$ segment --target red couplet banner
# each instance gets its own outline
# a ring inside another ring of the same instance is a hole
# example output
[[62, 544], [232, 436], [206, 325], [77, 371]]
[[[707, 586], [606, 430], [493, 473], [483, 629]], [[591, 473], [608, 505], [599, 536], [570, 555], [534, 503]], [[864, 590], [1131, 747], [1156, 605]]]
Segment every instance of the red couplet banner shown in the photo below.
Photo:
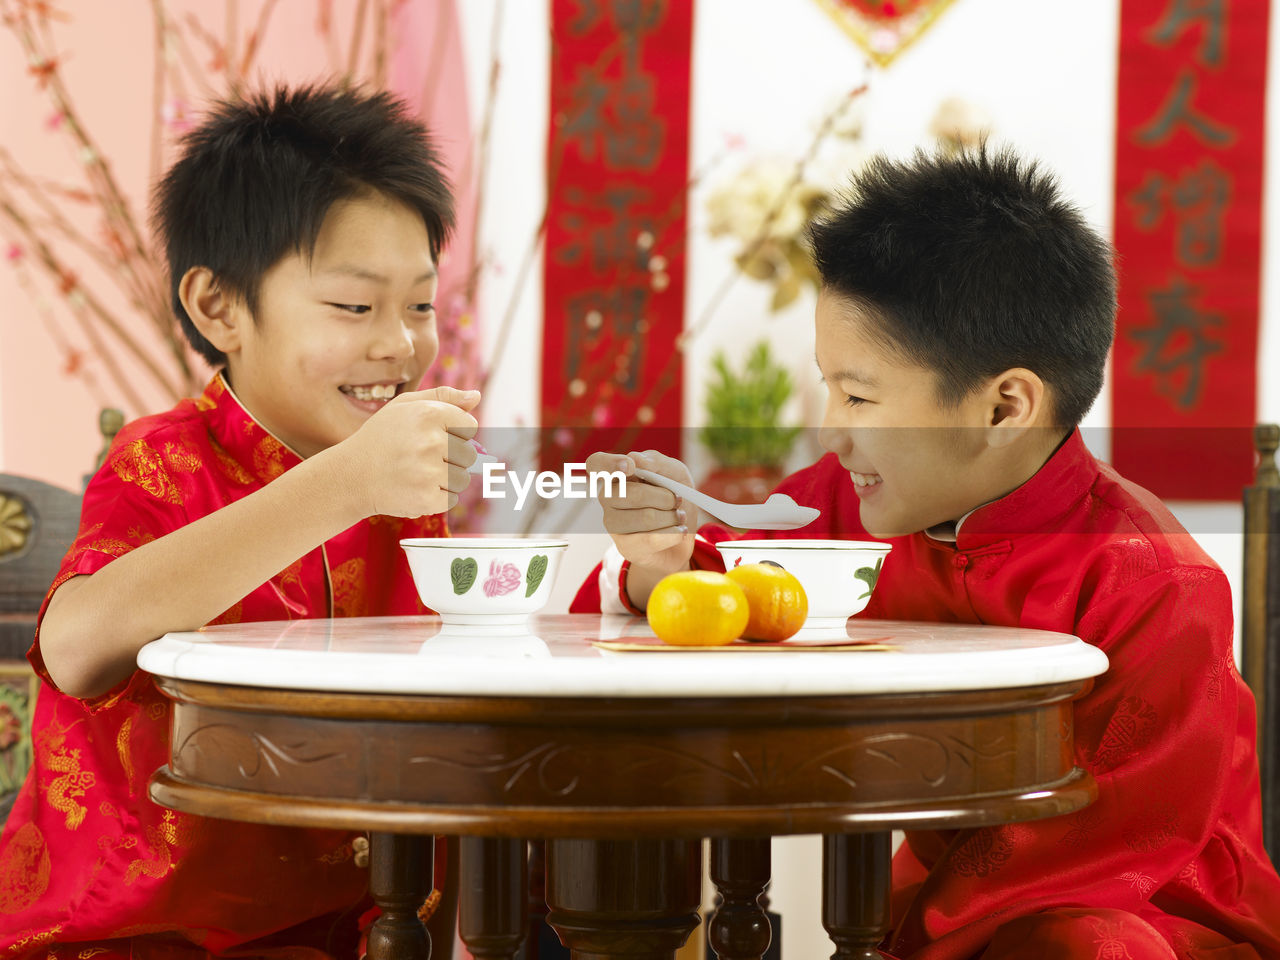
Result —
[[548, 151], [548, 199], [544, 267], [544, 350], [542, 359], [541, 424], [554, 449], [543, 450], [543, 463], [580, 461], [595, 449], [656, 448], [677, 456], [681, 413], [682, 365], [676, 341], [683, 329], [684, 276], [692, 15], [692, 0], [553, 0]]
[[1269, 3], [1260, 0], [1122, 0], [1116, 136], [1115, 242], [1119, 258], [1119, 313], [1112, 382], [1113, 420], [1112, 462], [1122, 474], [1168, 499], [1237, 500], [1252, 474], [1251, 429], [1255, 418], [1259, 314], [1265, 84]]

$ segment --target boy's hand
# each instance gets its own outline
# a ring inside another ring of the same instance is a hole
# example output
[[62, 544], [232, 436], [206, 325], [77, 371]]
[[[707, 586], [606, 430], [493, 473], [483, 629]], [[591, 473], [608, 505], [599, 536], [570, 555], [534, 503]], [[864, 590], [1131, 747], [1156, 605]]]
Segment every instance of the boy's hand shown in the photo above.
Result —
[[620, 471], [628, 477], [624, 496], [619, 496], [607, 486], [598, 497], [603, 508], [604, 524], [620, 553], [636, 567], [643, 567], [656, 576], [687, 569], [692, 555], [698, 516], [696, 508], [685, 503], [672, 492], [634, 477], [635, 467], [646, 469], [692, 486], [692, 479], [686, 466], [680, 461], [652, 450], [624, 455], [609, 453], [593, 453], [586, 462], [586, 471]]
[[476, 450], [468, 441], [477, 432], [477, 422], [469, 413], [480, 401], [480, 393], [443, 386], [432, 389], [405, 393], [393, 399], [333, 451], [340, 451], [364, 505], [362, 516], [382, 515], [412, 517], [442, 513], [454, 506], [471, 479], [466, 469], [476, 460]]

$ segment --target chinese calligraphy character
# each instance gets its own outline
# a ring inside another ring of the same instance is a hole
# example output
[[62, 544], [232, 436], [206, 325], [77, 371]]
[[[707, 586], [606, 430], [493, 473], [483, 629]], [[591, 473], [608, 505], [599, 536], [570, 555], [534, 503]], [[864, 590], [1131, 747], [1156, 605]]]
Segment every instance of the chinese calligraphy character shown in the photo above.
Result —
[[665, 120], [654, 111], [656, 97], [654, 77], [642, 72], [626, 72], [621, 78], [605, 77], [603, 68], [598, 64], [579, 71], [572, 88], [570, 104], [559, 132], [565, 143], [575, 145], [584, 159], [592, 162], [602, 150], [605, 166], [612, 169], [652, 170], [663, 153], [666, 130]]
[[1205, 144], [1214, 147], [1230, 146], [1235, 140], [1235, 131], [1228, 126], [1218, 123], [1207, 116], [1196, 111], [1192, 103], [1196, 92], [1196, 76], [1188, 69], [1183, 69], [1173, 91], [1155, 116], [1135, 132], [1135, 139], [1139, 144], [1150, 147], [1162, 144], [1169, 139], [1180, 125], [1185, 125], [1196, 138]]
[[575, 0], [576, 12], [574, 16], [567, 24], [568, 31], [575, 35], [582, 35], [590, 32], [600, 20], [602, 11], [600, 0]]
[[603, 135], [605, 124], [604, 111], [609, 91], [599, 65], [586, 67], [579, 71], [571, 90], [569, 106], [561, 124], [560, 135], [566, 143], [576, 143], [582, 156], [589, 161], [595, 160], [599, 138]]
[[[565, 192], [567, 203], [578, 209], [564, 213], [560, 221], [567, 233], [576, 237], [551, 254], [557, 263], [565, 265], [580, 265], [586, 259], [589, 246], [591, 268], [598, 273], [610, 270], [625, 272], [628, 268], [645, 269], [650, 254], [637, 242], [641, 234], [654, 231], [652, 216], [636, 211], [635, 206], [650, 200], [649, 192], [627, 186], [618, 186], [605, 190], [600, 196], [589, 198], [582, 190], [570, 189]], [[589, 221], [583, 210], [606, 215], [604, 223]]]
[[666, 3], [653, 0], [579, 0], [576, 17], [567, 25], [568, 33], [578, 36], [594, 31], [607, 10], [613, 42], [601, 37], [601, 53], [595, 63], [580, 69], [573, 81], [566, 110], [556, 118], [562, 144], [575, 146], [583, 158], [592, 163], [600, 153], [607, 169], [652, 171], [664, 151], [667, 123], [656, 108], [656, 78], [644, 69], [642, 56], [645, 36], [659, 28], [667, 14]]
[[1159, 173], [1149, 173], [1137, 190], [1130, 197], [1130, 202], [1137, 210], [1135, 221], [1140, 230], [1151, 230], [1157, 226], [1171, 205], [1177, 224], [1176, 258], [1180, 264], [1190, 267], [1206, 267], [1219, 262], [1224, 232], [1223, 219], [1230, 200], [1231, 178], [1226, 171], [1206, 160], [1198, 168], [1185, 172], [1178, 180], [1172, 180]]
[[1219, 67], [1223, 61], [1226, 26], [1226, 0], [1173, 0], [1160, 22], [1149, 32], [1148, 37], [1155, 45], [1166, 47], [1171, 46], [1186, 29], [1197, 21], [1202, 23], [1203, 29], [1201, 41], [1197, 54], [1198, 62], [1211, 67]]
[[616, 29], [628, 43], [639, 45], [641, 34], [652, 32], [661, 24], [666, 15], [666, 0], [612, 0], [609, 12]]
[[666, 13], [666, 0], [593, 0], [575, 0], [576, 13], [568, 23], [568, 30], [575, 35], [587, 34], [597, 26], [606, 7], [615, 30], [623, 37], [624, 42], [638, 42], [640, 34], [652, 31], [661, 23]]
[[1163, 217], [1165, 201], [1170, 188], [1169, 181], [1160, 173], [1148, 172], [1143, 181], [1129, 198], [1130, 205], [1138, 209], [1135, 215], [1135, 224], [1140, 230], [1149, 231], [1155, 228]]
[[1193, 409], [1199, 404], [1204, 378], [1204, 365], [1207, 357], [1222, 351], [1224, 346], [1221, 340], [1212, 337], [1212, 328], [1223, 326], [1221, 316], [1201, 312], [1190, 300], [1198, 291], [1180, 278], [1174, 278], [1166, 289], [1149, 291], [1148, 300], [1156, 319], [1155, 324], [1147, 328], [1132, 330], [1130, 337], [1146, 345], [1135, 365], [1135, 371], [1154, 374], [1159, 389], [1170, 397], [1176, 405], [1185, 410]]
[[638, 389], [644, 365], [646, 338], [642, 335], [646, 327], [645, 314], [649, 304], [650, 290], [645, 283], [614, 285], [608, 288], [588, 290], [570, 297], [566, 301], [568, 341], [564, 351], [564, 375], [567, 382], [576, 378], [589, 351], [600, 344], [603, 337], [609, 334], [620, 358], [625, 357], [627, 362], [619, 364], [619, 387], [627, 393], [633, 393]]

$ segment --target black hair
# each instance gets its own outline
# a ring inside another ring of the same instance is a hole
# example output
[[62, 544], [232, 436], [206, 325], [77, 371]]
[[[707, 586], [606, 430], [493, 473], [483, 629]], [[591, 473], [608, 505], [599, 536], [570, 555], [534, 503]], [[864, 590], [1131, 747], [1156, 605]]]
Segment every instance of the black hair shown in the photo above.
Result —
[[939, 401], [954, 405], [986, 379], [1017, 366], [1040, 375], [1052, 392], [1056, 422], [1062, 426], [1078, 425], [1100, 392], [1115, 325], [1116, 285], [1112, 248], [1061, 195], [1055, 177], [1006, 149], [993, 153], [983, 146], [958, 154], [917, 152], [910, 160], [896, 161], [879, 155], [854, 175], [851, 192], [830, 212], [808, 229], [823, 289], [846, 298], [867, 312], [888, 346], [897, 356], [936, 371]]
[[190, 267], [209, 267], [222, 287], [255, 311], [262, 275], [290, 251], [310, 255], [331, 204], [370, 190], [402, 202], [421, 215], [428, 232], [432, 255], [436, 260], [454, 225], [452, 190], [431, 137], [400, 100], [385, 92], [367, 92], [346, 87], [314, 85], [262, 93], [215, 104], [204, 121], [183, 138], [181, 155], [156, 187], [152, 203], [152, 224], [167, 257], [173, 308], [190, 343], [213, 367], [227, 360], [193, 325], [179, 298], [179, 282]]

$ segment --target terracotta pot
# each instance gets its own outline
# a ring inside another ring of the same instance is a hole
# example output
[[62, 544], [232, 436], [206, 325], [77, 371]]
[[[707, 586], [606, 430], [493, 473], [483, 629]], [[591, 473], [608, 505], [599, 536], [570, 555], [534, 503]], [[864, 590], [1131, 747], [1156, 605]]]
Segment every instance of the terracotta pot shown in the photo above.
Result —
[[786, 475], [780, 466], [747, 466], [743, 467], [719, 467], [710, 472], [697, 486], [709, 495], [729, 503], [752, 503], [763, 502]]

